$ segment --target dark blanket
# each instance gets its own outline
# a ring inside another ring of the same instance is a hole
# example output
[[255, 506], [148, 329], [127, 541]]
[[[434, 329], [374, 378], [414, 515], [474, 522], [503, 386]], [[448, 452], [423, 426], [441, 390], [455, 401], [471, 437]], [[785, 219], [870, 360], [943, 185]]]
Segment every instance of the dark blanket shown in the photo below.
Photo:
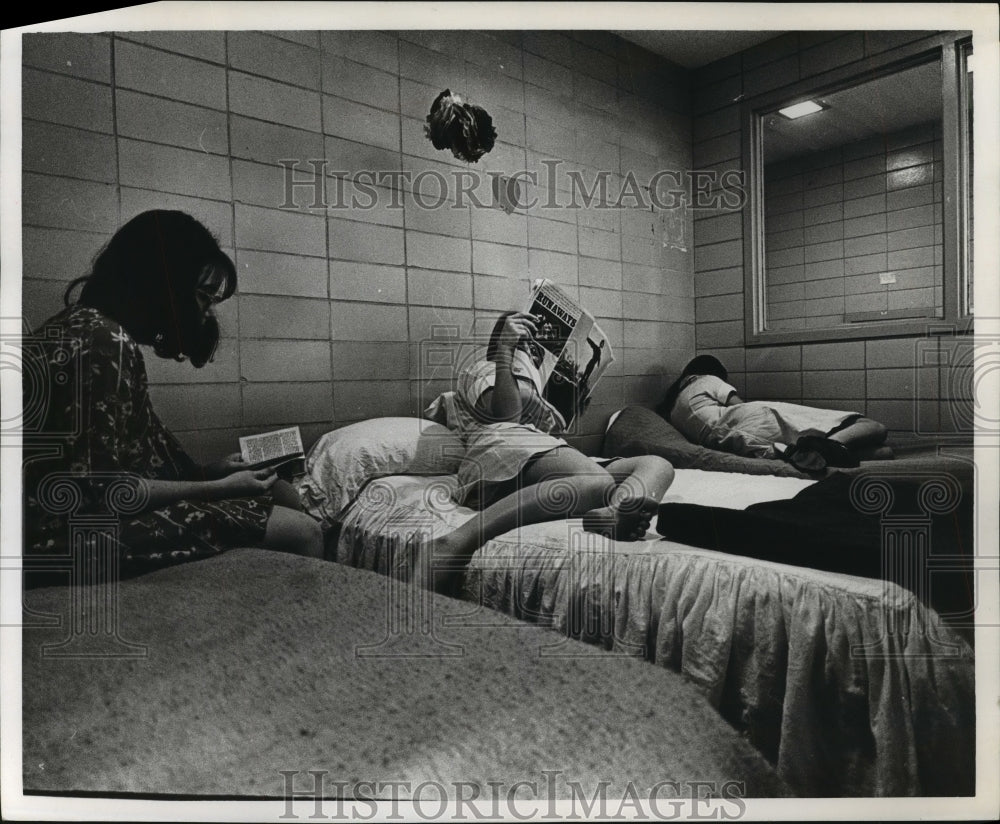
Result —
[[602, 453], [604, 457], [627, 457], [650, 454], [663, 457], [675, 467], [749, 474], [805, 478], [809, 477], [789, 464], [777, 459], [752, 458], [720, 451], [691, 443], [673, 426], [654, 411], [640, 406], [630, 406], [623, 409], [605, 434]]
[[660, 509], [657, 531], [668, 540], [777, 562], [892, 581], [914, 592], [920, 599], [960, 624], [957, 614], [971, 608], [975, 600], [971, 565], [974, 548], [974, 480], [971, 465], [958, 460], [944, 460], [915, 466], [901, 460], [896, 467], [838, 472], [804, 489], [793, 498], [752, 505], [743, 510], [687, 504], [664, 504]]

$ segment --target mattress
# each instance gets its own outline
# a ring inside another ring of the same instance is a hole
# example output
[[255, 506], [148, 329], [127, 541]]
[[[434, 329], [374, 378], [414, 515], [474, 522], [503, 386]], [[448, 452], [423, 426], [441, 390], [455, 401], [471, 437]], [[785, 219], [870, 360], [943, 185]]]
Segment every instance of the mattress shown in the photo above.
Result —
[[676, 469], [674, 481], [661, 500], [665, 503], [684, 503], [708, 505], [737, 509], [742, 509], [757, 503], [791, 498], [805, 488], [815, 483], [815, 480], [790, 477], [749, 475], [740, 473], [707, 471], [698, 469]]
[[[641, 658], [686, 675], [721, 713], [766, 756], [795, 791], [808, 796], [953, 795], [971, 792], [974, 774], [974, 670], [972, 649], [906, 590], [881, 581], [746, 558], [661, 540], [653, 531], [639, 543], [616, 542], [584, 532], [578, 519], [526, 526], [486, 543], [473, 557], [465, 583], [465, 598], [474, 604], [467, 618], [488, 625], [496, 611], [558, 631], [547, 654], [558, 656], [568, 640], [583, 640], [623, 657]], [[346, 515], [337, 546], [338, 561], [385, 573], [421, 541], [449, 531], [475, 513], [449, 500], [454, 478], [392, 476], [371, 483]], [[681, 469], [664, 500], [739, 507], [791, 497], [811, 480]]]
[[[452, 496], [458, 485], [454, 475], [429, 476], [398, 475], [376, 479], [367, 485], [343, 516], [336, 551], [336, 561], [384, 573], [390, 572], [389, 559], [402, 552], [411, 553], [415, 542], [449, 532], [474, 515], [474, 510], [455, 504]], [[789, 498], [815, 481], [804, 479], [769, 476], [749, 476], [692, 469], [675, 470], [675, 478], [661, 502], [686, 503], [708, 503], [740, 509], [755, 503]], [[531, 535], [546, 535], [553, 529], [575, 528], [578, 532], [582, 522], [577, 518], [553, 524], [535, 525], [517, 530], [518, 536], [529, 540]], [[661, 540], [653, 528], [648, 533], [643, 544]], [[626, 551], [635, 545], [610, 541], [605, 543]]]
[[[282, 798], [287, 791], [285, 772], [294, 772], [294, 791], [308, 797], [315, 785], [307, 770], [325, 775], [326, 815], [334, 816], [336, 796], [416, 798], [424, 782], [435, 782], [454, 795], [459, 781], [474, 810], [488, 811], [494, 786], [503, 798], [571, 797], [573, 781], [588, 800], [604, 784], [608, 798], [622, 797], [632, 781], [642, 809], [649, 809], [649, 788], [662, 781], [676, 781], [678, 790], [660, 787], [660, 799], [697, 792], [688, 782], [741, 782], [745, 796], [789, 796], [771, 766], [727, 725], [688, 682], [633, 661], [622, 662], [581, 643], [570, 660], [540, 657], [538, 629], [496, 614], [490, 630], [442, 619], [460, 617], [466, 607], [456, 600], [426, 593], [425, 606], [441, 620], [434, 634], [389, 622], [400, 589], [391, 579], [336, 564], [261, 550], [243, 549], [94, 589], [90, 603], [115, 602], [121, 635], [116, 645], [73, 622], [76, 600], [67, 586], [32, 590], [24, 596], [27, 609], [59, 620], [24, 628], [23, 641], [23, 778], [26, 792]], [[422, 797], [425, 811], [437, 809], [433, 785]], [[97, 640], [106, 643], [103, 655], [82, 656]]]
[[[377, 479], [368, 484], [344, 514], [335, 551], [335, 560], [349, 565], [389, 574], [397, 560], [403, 566], [419, 542], [447, 533], [475, 515], [473, 510], [455, 503], [452, 496], [458, 485], [454, 475], [429, 476], [397, 475]], [[740, 509], [755, 503], [789, 498], [815, 481], [805, 479], [770, 476], [751, 476], [691, 469], [675, 470], [675, 479], [661, 501], [676, 503], [706, 503], [712, 501], [719, 505]], [[579, 534], [580, 540], [593, 538], [593, 545], [627, 554], [661, 540], [653, 528], [642, 542], [635, 543], [615, 542], [583, 534], [580, 518], [562, 521], [525, 527], [509, 534], [527, 549], [540, 546], [546, 551], [565, 546], [567, 533]], [[511, 545], [506, 536], [501, 536], [497, 545], [507, 547]], [[476, 557], [480, 559], [492, 553], [480, 550]]]

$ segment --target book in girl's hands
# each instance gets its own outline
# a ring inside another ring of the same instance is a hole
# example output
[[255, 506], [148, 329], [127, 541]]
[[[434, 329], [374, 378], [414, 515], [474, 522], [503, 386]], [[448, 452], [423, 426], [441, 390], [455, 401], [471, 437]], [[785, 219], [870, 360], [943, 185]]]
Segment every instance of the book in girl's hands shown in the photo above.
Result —
[[543, 395], [558, 411], [568, 425], [588, 401], [597, 383], [614, 359], [609, 340], [592, 315], [563, 290], [550, 280], [543, 279], [534, 281], [525, 311], [538, 319], [535, 341], [539, 346], [542, 356], [539, 369], [545, 389]]
[[305, 473], [304, 451], [298, 426], [255, 435], [242, 437], [239, 440], [242, 459], [250, 469], [272, 468], [279, 477], [285, 480], [290, 480]]

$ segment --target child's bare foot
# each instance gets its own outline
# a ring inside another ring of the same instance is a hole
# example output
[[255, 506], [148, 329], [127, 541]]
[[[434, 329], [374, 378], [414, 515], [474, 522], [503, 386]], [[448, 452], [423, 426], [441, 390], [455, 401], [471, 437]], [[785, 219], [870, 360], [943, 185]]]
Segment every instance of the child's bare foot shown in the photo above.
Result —
[[585, 530], [616, 540], [625, 541], [637, 541], [644, 537], [658, 508], [659, 502], [649, 498], [639, 498], [625, 501], [616, 507], [610, 506], [590, 510], [583, 515], [583, 525]]

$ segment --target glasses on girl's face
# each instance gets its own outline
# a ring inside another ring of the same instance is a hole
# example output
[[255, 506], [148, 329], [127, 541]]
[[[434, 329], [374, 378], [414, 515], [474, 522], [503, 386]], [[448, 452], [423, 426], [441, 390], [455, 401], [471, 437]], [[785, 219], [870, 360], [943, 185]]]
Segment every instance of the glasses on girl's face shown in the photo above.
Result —
[[216, 305], [226, 298], [226, 281], [223, 280], [218, 283], [211, 283], [199, 284], [196, 288], [196, 295], [209, 305]]

